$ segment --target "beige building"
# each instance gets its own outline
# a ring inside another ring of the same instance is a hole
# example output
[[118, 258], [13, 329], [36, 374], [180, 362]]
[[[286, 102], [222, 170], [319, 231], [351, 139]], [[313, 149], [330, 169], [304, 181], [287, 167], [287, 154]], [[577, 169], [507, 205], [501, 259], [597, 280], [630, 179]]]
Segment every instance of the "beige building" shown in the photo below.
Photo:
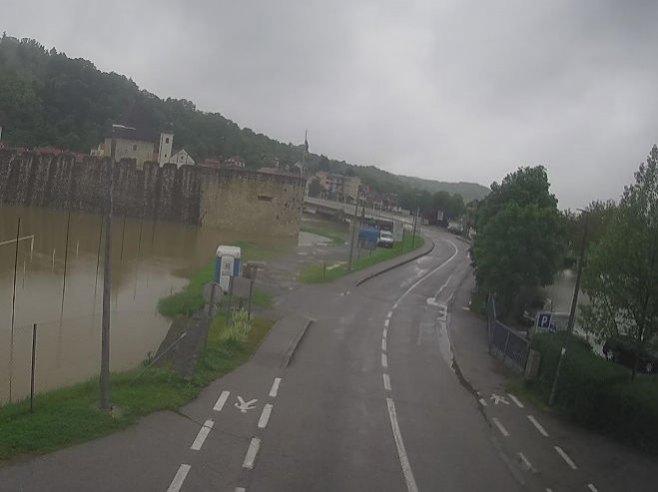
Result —
[[[91, 156], [106, 157], [114, 155], [114, 161], [118, 162], [124, 159], [135, 159], [138, 170], [142, 169], [144, 162], [153, 161], [163, 164], [170, 161], [173, 144], [173, 133], [169, 132], [158, 134], [122, 125], [114, 124], [111, 131], [97, 148], [91, 151]], [[114, 150], [112, 148], [114, 139]]]
[[354, 202], [357, 200], [361, 183], [359, 177], [353, 176], [352, 177], [339, 174], [330, 173], [323, 171], [319, 171], [309, 179], [318, 179], [324, 191], [325, 198], [334, 199], [340, 201]]

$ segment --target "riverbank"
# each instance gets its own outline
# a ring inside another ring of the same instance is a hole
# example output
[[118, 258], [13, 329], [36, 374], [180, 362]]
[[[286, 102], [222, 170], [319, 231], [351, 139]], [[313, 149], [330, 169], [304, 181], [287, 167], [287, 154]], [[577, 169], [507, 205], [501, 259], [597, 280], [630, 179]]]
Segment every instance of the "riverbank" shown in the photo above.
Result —
[[34, 413], [30, 413], [28, 400], [0, 407], [0, 427], [2, 434], [0, 441], [0, 462], [6, 462], [22, 457], [45, 453], [103, 436], [132, 425], [139, 417], [158, 410], [176, 410], [196, 397], [207, 384], [231, 371], [247, 361], [256, 350], [273, 325], [273, 321], [263, 318], [255, 318], [252, 322], [252, 328], [244, 345], [222, 340], [222, 334], [227, 327], [224, 317], [219, 315], [211, 325], [207, 345], [200, 358], [191, 381], [187, 382], [172, 370], [164, 368], [139, 368], [126, 372], [111, 374], [111, 399], [115, 409], [110, 413], [99, 410], [99, 383], [95, 380], [36, 395], [34, 401]]

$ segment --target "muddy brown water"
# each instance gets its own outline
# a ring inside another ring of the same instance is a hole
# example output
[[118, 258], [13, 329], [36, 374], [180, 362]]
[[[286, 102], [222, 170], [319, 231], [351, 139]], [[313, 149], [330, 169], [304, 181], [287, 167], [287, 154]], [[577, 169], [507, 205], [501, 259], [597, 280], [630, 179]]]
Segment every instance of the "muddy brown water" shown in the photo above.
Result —
[[[103, 252], [103, 245], [99, 256], [100, 215], [71, 213], [66, 261], [66, 284], [64, 289], [65, 254], [68, 216], [67, 212], [31, 207], [4, 206], [0, 207], [0, 404], [9, 401], [11, 379], [11, 400], [15, 401], [29, 396], [32, 325], [37, 323], [36, 392], [44, 391], [90, 379], [98, 375], [100, 366]], [[184, 287], [192, 274], [207, 264], [213, 258], [217, 245], [247, 241], [263, 247], [283, 247], [281, 240], [179, 224], [145, 221], [115, 217], [113, 222], [112, 259], [111, 344], [111, 370], [116, 371], [133, 368], [157, 350], [170, 325], [170, 321], [159, 315], [156, 308], [159, 299]], [[21, 219], [18, 247], [13, 332], [12, 338], [12, 307], [17, 220]]]

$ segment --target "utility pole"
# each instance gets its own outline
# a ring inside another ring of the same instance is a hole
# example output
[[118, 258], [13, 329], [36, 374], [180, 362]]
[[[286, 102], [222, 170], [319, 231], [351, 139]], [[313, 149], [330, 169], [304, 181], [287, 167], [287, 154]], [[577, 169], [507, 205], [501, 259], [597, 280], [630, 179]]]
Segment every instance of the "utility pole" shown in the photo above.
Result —
[[351, 235], [350, 246], [348, 264], [348, 272], [352, 271], [353, 256], [355, 239], [355, 234], [357, 226], [358, 207], [359, 203], [360, 189], [360, 185], [357, 190], [357, 195], [355, 203], [355, 207]]
[[419, 216], [419, 207], [417, 207], [417, 209], [416, 213], [414, 217], [412, 231], [412, 244], [411, 246], [413, 250], [415, 243], [415, 239], [417, 227], [417, 224]]
[[557, 387], [561, 369], [563, 364], [572, 334], [575, 320], [575, 315], [577, 304], [583, 267], [588, 230], [589, 215], [587, 211], [582, 211], [585, 215], [585, 224], [580, 251], [578, 263], [578, 269], [567, 328], [567, 333], [565, 341], [561, 350], [555, 375], [548, 403], [549, 405], [553, 405], [555, 400]]
[[103, 288], [102, 321], [101, 362], [100, 384], [101, 390], [101, 408], [104, 410], [110, 410], [111, 406], [110, 399], [109, 376], [110, 378], [110, 322], [111, 300], [111, 254], [112, 232], [113, 197], [114, 179], [114, 164], [116, 148], [115, 130], [113, 126], [112, 130], [111, 151], [111, 155], [108, 161], [108, 168], [107, 175], [109, 182], [108, 198], [106, 206], [106, 220], [104, 262], [104, 281]]

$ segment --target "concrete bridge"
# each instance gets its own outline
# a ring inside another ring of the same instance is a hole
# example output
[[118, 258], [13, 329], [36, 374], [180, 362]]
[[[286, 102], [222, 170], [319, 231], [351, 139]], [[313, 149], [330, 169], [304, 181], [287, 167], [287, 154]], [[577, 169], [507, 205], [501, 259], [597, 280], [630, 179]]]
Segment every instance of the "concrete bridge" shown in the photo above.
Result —
[[[355, 204], [345, 203], [304, 196], [304, 211], [311, 213], [318, 213], [325, 215], [348, 217], [354, 216], [355, 212]], [[364, 213], [362, 206], [359, 206], [357, 214], [360, 218], [363, 213], [366, 219], [397, 221], [406, 224], [413, 224], [413, 216], [398, 214], [366, 207]]]

